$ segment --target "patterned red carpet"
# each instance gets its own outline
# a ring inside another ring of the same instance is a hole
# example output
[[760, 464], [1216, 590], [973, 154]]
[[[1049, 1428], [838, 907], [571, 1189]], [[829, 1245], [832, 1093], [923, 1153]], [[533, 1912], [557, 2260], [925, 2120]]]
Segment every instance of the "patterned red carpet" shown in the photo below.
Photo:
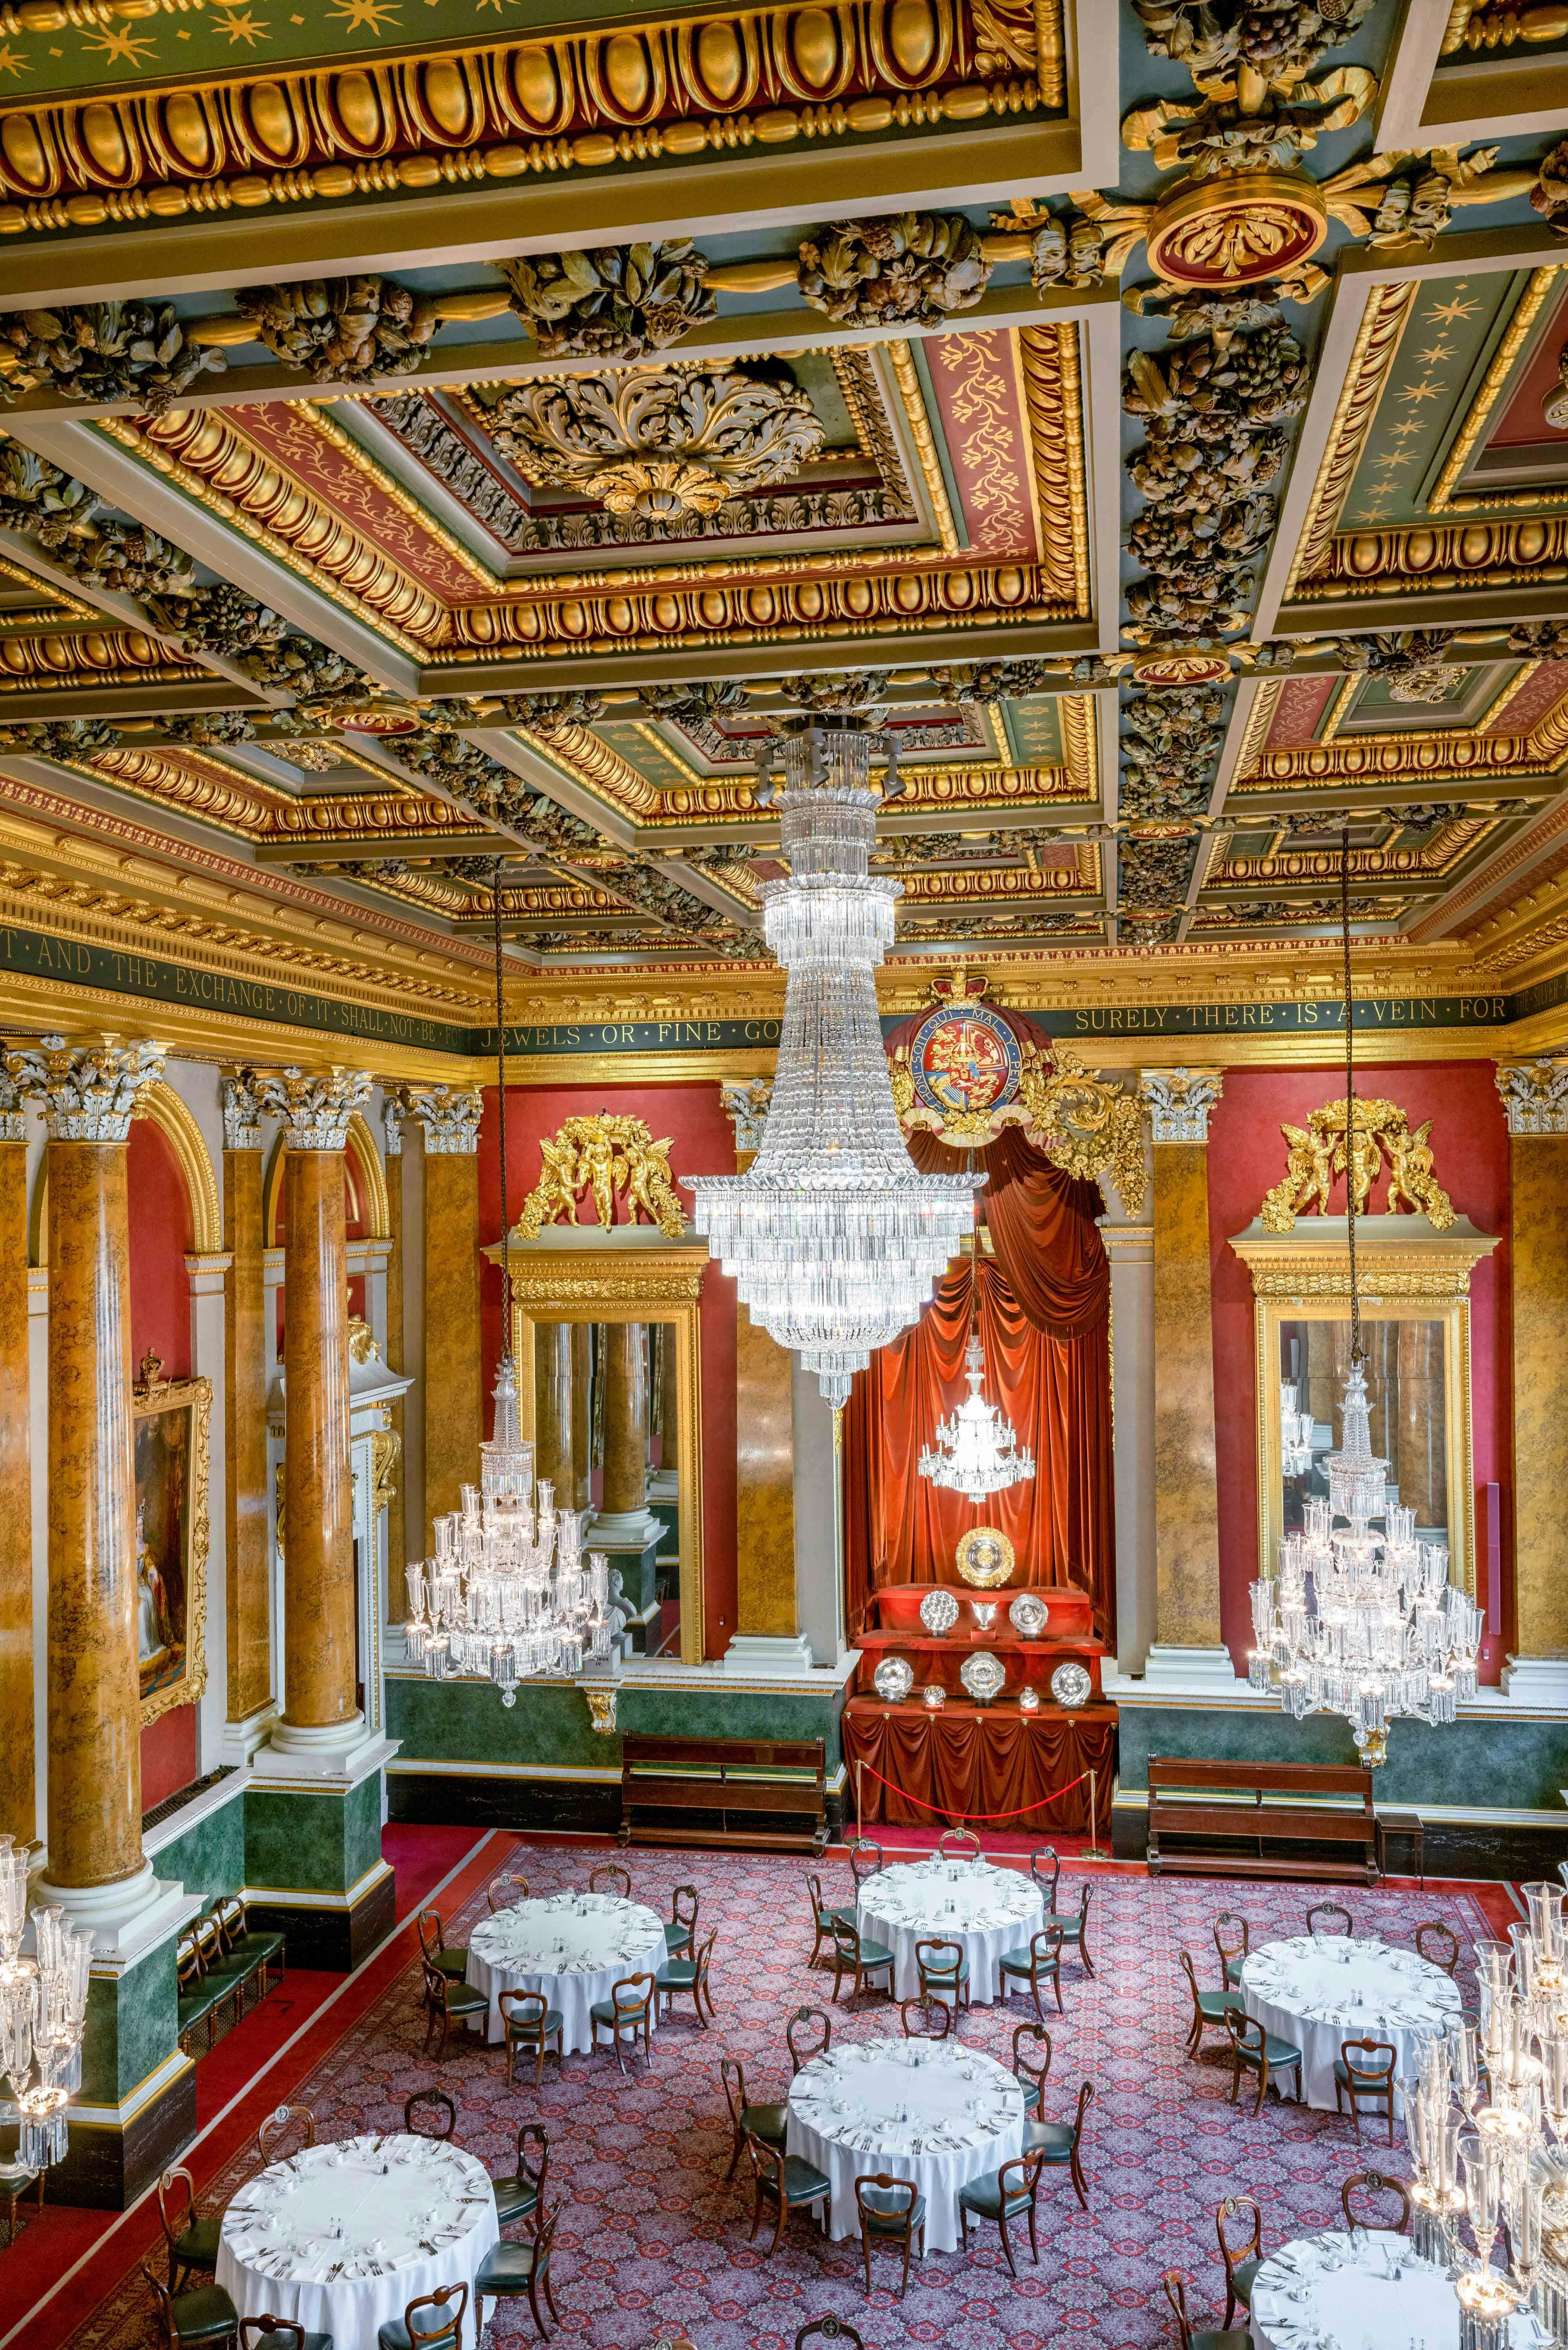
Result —
[[[494, 2170], [505, 2168], [518, 2123], [537, 2115], [551, 2132], [551, 2188], [566, 2200], [556, 2247], [556, 2286], [566, 2338], [593, 2350], [649, 2350], [660, 2334], [687, 2334], [700, 2350], [786, 2350], [805, 2319], [833, 2309], [859, 2325], [870, 2350], [938, 2341], [957, 2350], [1040, 2350], [1071, 2337], [1105, 2350], [1170, 2341], [1158, 2278], [1167, 2264], [1188, 2270], [1194, 2322], [1218, 2325], [1224, 2303], [1212, 2208], [1230, 2188], [1250, 2188], [1264, 2206], [1266, 2247], [1338, 2217], [1340, 2181], [1362, 2164], [1350, 2122], [1269, 2101], [1257, 2121], [1225, 2102], [1230, 2078], [1216, 2048], [1199, 2064], [1182, 2054], [1189, 2009], [1177, 1952], [1190, 1948], [1205, 1984], [1219, 1984], [1210, 1922], [1227, 1905], [1249, 1915], [1254, 1942], [1302, 1929], [1310, 1891], [1284, 1886], [1099, 1877], [1090, 1917], [1097, 1981], [1067, 1965], [1046, 2110], [1064, 2118], [1085, 2075], [1099, 2088], [1086, 2138], [1092, 2210], [1081, 2212], [1064, 2174], [1042, 2185], [1040, 2266], [1010, 2282], [995, 2241], [918, 2264], [903, 2303], [883, 2287], [865, 2301], [857, 2245], [831, 2245], [803, 2214], [772, 2262], [748, 2246], [749, 2192], [722, 2182], [732, 2146], [717, 2065], [726, 2051], [742, 2056], [753, 2097], [783, 2096], [788, 2075], [783, 2021], [800, 2002], [828, 2003], [829, 1975], [810, 1973], [805, 1866], [787, 1858], [639, 1851], [628, 1856], [638, 1893], [668, 1914], [675, 1884], [699, 1887], [703, 1927], [717, 1925], [714, 2027], [699, 2031], [688, 2005], [657, 2033], [652, 2070], [623, 2083], [610, 2056], [569, 2058], [564, 2083], [550, 2062], [537, 2100], [531, 2083], [507, 2092], [500, 2053], [456, 2046], [440, 2074], [421, 2057], [415, 1968], [407, 1965], [385, 1985], [296, 2093], [314, 2108], [322, 2137], [396, 2125], [410, 2091], [438, 2077], [460, 2100], [459, 2140]], [[1350, 1892], [1358, 1931], [1407, 1940], [1423, 1917], [1443, 1917], [1466, 1949], [1490, 1931], [1479, 1893]], [[132, 2272], [76, 2326], [70, 2350], [155, 2350], [149, 2295]], [[498, 1870], [513, 1857], [537, 1890], [583, 1883], [599, 1854], [565, 1846], [513, 1847], [498, 1837], [485, 1854]], [[1015, 1999], [1012, 2016], [980, 2008], [964, 2020], [964, 2037], [1001, 2056], [1027, 2009]], [[888, 2028], [887, 2001], [867, 1996], [835, 2019], [836, 2034], [869, 2037]], [[534, 2339], [524, 2306], [504, 2308], [493, 2330], [495, 2345]], [[203, 2203], [218, 2207], [249, 2167], [237, 2155], [216, 2176]], [[484, 1907], [482, 1892], [445, 1922], [449, 1940], [461, 1940]], [[828, 1862], [829, 1891], [848, 1891], [847, 1869]], [[1064, 1874], [1062, 1907], [1075, 1899], [1079, 1879]]]

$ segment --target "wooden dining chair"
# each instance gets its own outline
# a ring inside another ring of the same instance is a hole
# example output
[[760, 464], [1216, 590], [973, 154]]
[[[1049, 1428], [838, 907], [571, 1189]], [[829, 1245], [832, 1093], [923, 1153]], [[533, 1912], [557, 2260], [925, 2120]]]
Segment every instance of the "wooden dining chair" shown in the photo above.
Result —
[[829, 2313], [819, 2318], [809, 2321], [798, 2330], [794, 2338], [794, 2350], [805, 2350], [805, 2345], [816, 2336], [826, 2342], [842, 2343], [848, 2345], [848, 2350], [865, 2350], [861, 2335], [849, 2322]]
[[1086, 2210], [1089, 2207], [1082, 2161], [1082, 2141], [1086, 2113], [1096, 2094], [1093, 2082], [1085, 2081], [1081, 2085], [1075, 2116], [1070, 2123], [1054, 2123], [1038, 2119], [1025, 2122], [1023, 2149], [1026, 2156], [1039, 2154], [1046, 2168], [1067, 2168], [1081, 2206]]
[[[1054, 1847], [1046, 1845], [1032, 1849], [1029, 1857], [1030, 1877], [1042, 1894], [1044, 1913], [1048, 1916], [1054, 1912], [1061, 1866], [1060, 1858]], [[1042, 1861], [1049, 1864], [1048, 1869], [1041, 1866]]]
[[[1342, 2185], [1342, 2204], [1347, 2229], [1352, 2231], [1358, 2226], [1369, 2230], [1375, 2225], [1390, 2232], [1407, 2233], [1411, 2212], [1409, 2195], [1404, 2182], [1372, 2170], [1348, 2177]], [[1386, 2221], [1357, 2218], [1352, 2205], [1353, 2194], [1371, 2196], [1386, 2194], [1397, 2197], [1399, 2207], [1399, 2218], [1391, 2225]]]
[[254, 2143], [254, 2157], [258, 2168], [265, 2168], [290, 2154], [316, 2145], [316, 2126], [313, 2112], [306, 2106], [284, 2104], [274, 2109], [258, 2126]]
[[502, 2017], [506, 2057], [506, 2077], [508, 2088], [514, 2085], [515, 2061], [519, 2052], [535, 2062], [536, 2089], [542, 2085], [544, 2061], [550, 2043], [553, 2039], [560, 2073], [564, 2079], [564, 2012], [549, 2006], [544, 1995], [535, 1992], [507, 1991], [498, 1993], [497, 2003]]
[[886, 1975], [886, 1995], [892, 2000], [894, 1955], [890, 1949], [860, 1934], [856, 1928], [839, 1920], [835, 1923], [833, 1930], [835, 1950], [833, 2002], [837, 2002], [845, 1976], [850, 1977], [852, 2000], [867, 1988], [876, 1989], [876, 1978]]
[[554, 2300], [551, 2278], [551, 2259], [560, 2208], [547, 2214], [541, 2204], [536, 2213], [534, 2230], [524, 2241], [503, 2239], [483, 2259], [474, 2279], [475, 2319], [481, 2340], [484, 2335], [483, 2305], [486, 2301], [526, 2297], [536, 2331], [543, 2341], [551, 2338], [540, 2304], [540, 2293], [558, 2325], [561, 2315]]
[[483, 1991], [467, 1985], [427, 1960], [423, 1966], [428, 2020], [423, 2050], [428, 2054], [431, 2038], [439, 2030], [438, 2064], [444, 2061], [452, 2023], [482, 2022], [482, 2040], [488, 2028], [489, 1996]]
[[700, 1898], [696, 1887], [682, 1884], [673, 1889], [671, 1898], [671, 1918], [664, 1927], [667, 1955], [670, 1957], [691, 1956], [700, 1907]]
[[237, 2310], [227, 2291], [213, 2282], [178, 2294], [144, 2264], [140, 2273], [153, 2293], [158, 2311], [165, 2350], [217, 2350], [217, 2345], [237, 2342], [239, 2319]]
[[754, 2104], [748, 2101], [743, 2066], [739, 2059], [725, 2056], [721, 2062], [721, 2076], [734, 2133], [731, 2165], [725, 2175], [726, 2183], [732, 2178], [745, 2147], [747, 2134], [753, 2134], [768, 2145], [783, 2149], [785, 2143], [788, 2116], [787, 2103]]
[[[1223, 2325], [1229, 2328], [1238, 2307], [1249, 2311], [1251, 2285], [1262, 2262], [1262, 2210], [1256, 2199], [1247, 2192], [1228, 2196], [1216, 2207], [1215, 2219], [1218, 2241], [1226, 2276], [1227, 2298]], [[1247, 2225], [1248, 2233], [1240, 2243], [1233, 2243], [1228, 2232], [1239, 2220]]]
[[1077, 1951], [1086, 1975], [1093, 1979], [1096, 1971], [1088, 1948], [1086, 1936], [1089, 1909], [1095, 1888], [1094, 1879], [1085, 1878], [1082, 1881], [1079, 1909], [1076, 1915], [1054, 1911], [1044, 1919], [1046, 1926], [1060, 1925], [1064, 1945]]
[[677, 1994], [687, 1993], [692, 1996], [698, 2022], [704, 2031], [709, 2027], [703, 2010], [706, 2003], [708, 2015], [717, 2017], [711, 1996], [710, 1973], [712, 1952], [717, 1932], [715, 1928], [699, 1947], [693, 1959], [668, 1958], [656, 1977], [655, 1999], [664, 1998], [668, 2013]]
[[444, 1928], [439, 1912], [432, 1907], [426, 1907], [418, 1913], [416, 1923], [422, 1956], [425, 1962], [461, 1982], [465, 1979], [468, 1955], [466, 1945], [448, 1945], [444, 1939]]
[[456, 2103], [450, 2094], [429, 2085], [412, 2093], [404, 2103], [404, 2129], [409, 2134], [440, 2143], [450, 2142], [454, 2137], [458, 2118]]
[[[804, 2004], [795, 2010], [786, 2024], [785, 2039], [792, 2064], [792, 2076], [798, 2074], [804, 2066], [829, 2051], [832, 2039], [832, 2020], [825, 2010]], [[814, 2037], [810, 2027], [820, 2026], [820, 2035]]]
[[1347, 1939], [1354, 1939], [1355, 1929], [1352, 1915], [1346, 1908], [1335, 1901], [1325, 1901], [1314, 1905], [1306, 1911], [1306, 1929], [1309, 1934], [1341, 1935]]
[[[1231, 2042], [1233, 2075], [1229, 2103], [1237, 2104], [1243, 2072], [1255, 2072], [1259, 2081], [1253, 2116], [1261, 2112], [1271, 2079], [1295, 2074], [1297, 2103], [1303, 2101], [1301, 2049], [1266, 2033], [1262, 2024], [1236, 2006], [1226, 2009], [1223, 2022]], [[1283, 2097], [1276, 2079], [1276, 2093]]]
[[1252, 2339], [1250, 2330], [1194, 2329], [1188, 2315], [1185, 2295], [1186, 2279], [1179, 2271], [1170, 2270], [1163, 2273], [1162, 2282], [1166, 2295], [1176, 2319], [1181, 2350], [1252, 2350]]
[[1223, 1982], [1228, 1987], [1240, 1986], [1244, 1961], [1250, 1954], [1250, 1923], [1240, 1912], [1222, 1911], [1216, 1916], [1213, 1925], [1213, 1938], [1221, 1966]]
[[771, 2201], [776, 2209], [774, 2233], [766, 2255], [770, 2259], [777, 2250], [789, 2217], [796, 2210], [831, 2203], [831, 2179], [813, 2165], [748, 2132], [745, 2142], [753, 2170], [755, 2200], [750, 2241], [754, 2241], [766, 2207]]
[[643, 2043], [646, 2064], [651, 2065], [651, 2035], [656, 1977], [643, 1971], [620, 1980], [612, 1988], [610, 1999], [590, 2005], [590, 2050], [597, 2052], [601, 2029], [609, 2035], [608, 2043], [614, 2049], [622, 2075], [626, 2071], [623, 2043], [628, 2035], [634, 2054], [639, 2036]]
[[945, 2039], [954, 2023], [953, 2012], [943, 1999], [932, 1997], [918, 1997], [903, 2000], [899, 2008], [903, 2033], [906, 2038], [919, 2038], [939, 2041]]
[[937, 1937], [919, 1938], [914, 1946], [919, 1994], [923, 1997], [948, 1999], [954, 2008], [954, 2026], [956, 2031], [958, 2006], [971, 2004], [971, 1981], [969, 1965], [961, 1941]]
[[503, 2230], [519, 2220], [531, 2218], [543, 2201], [549, 2163], [549, 2140], [544, 2125], [528, 2122], [518, 2128], [515, 2144], [515, 2168], [514, 2172], [491, 2178], [498, 2228]]
[[296, 2320], [267, 2313], [242, 2318], [238, 2330], [239, 2350], [333, 2350], [333, 2337], [330, 2333], [310, 2333]]
[[940, 1836], [937, 1847], [938, 1857], [944, 1859], [962, 1859], [968, 1861], [979, 1861], [982, 1855], [982, 1846], [978, 1835], [966, 1828], [950, 1829]]
[[1358, 2141], [1360, 2137], [1360, 2114], [1364, 2104], [1374, 2113], [1386, 2112], [1387, 2123], [1387, 2143], [1394, 2144], [1395, 2069], [1398, 2053], [1395, 2044], [1366, 2037], [1342, 2041], [1339, 2056], [1333, 2065], [1337, 2112], [1344, 2114], [1347, 2101]]
[[872, 2251], [874, 2242], [885, 2243], [902, 2252], [902, 2276], [897, 2298], [902, 2300], [907, 2290], [911, 2252], [917, 2242], [923, 2259], [927, 2203], [913, 2181], [881, 2173], [857, 2176], [853, 2184], [859, 2220], [867, 2298], [872, 2291]]
[[996, 2221], [1009, 2272], [1017, 2278], [1009, 2230], [1009, 2220], [1027, 2217], [1033, 2261], [1038, 2265], [1036, 2208], [1039, 2181], [1045, 2159], [1043, 2154], [1033, 2152], [1003, 2163], [996, 2173], [975, 2178], [960, 2188], [958, 2199], [961, 2249], [968, 2252], [968, 2220], [971, 2216]]
[[470, 2293], [469, 2283], [464, 2280], [416, 2297], [406, 2305], [402, 2319], [392, 2319], [378, 2326], [378, 2350], [462, 2350], [463, 2324]]
[[529, 1896], [528, 1880], [519, 1873], [507, 1871], [500, 1873], [491, 1880], [486, 1889], [489, 1911], [493, 1916], [527, 1899]]
[[222, 2213], [197, 2216], [192, 2175], [183, 2167], [168, 2168], [157, 2179], [155, 2191], [160, 2221], [168, 2256], [170, 2292], [182, 2293], [192, 2276], [206, 2282], [215, 2274], [222, 2225]]
[[[1026, 2117], [1033, 2111], [1033, 2118], [1044, 2121], [1044, 2088], [1049, 2074], [1053, 2051], [1050, 2034], [1043, 2024], [1024, 2022], [1016, 2026], [1012, 2037], [1012, 2072], [1024, 2092]], [[1034, 2062], [1023, 2052], [1026, 2042], [1034, 2051]]]
[[883, 1872], [885, 1866], [881, 1846], [873, 1839], [857, 1835], [846, 1841], [844, 1849], [851, 1867], [857, 1893], [865, 1881]]
[[1054, 1990], [1059, 2014], [1064, 2014], [1061, 1988], [1061, 1962], [1063, 1930], [1060, 1919], [1048, 1922], [1032, 1937], [1028, 1947], [1003, 1955], [999, 1962], [999, 1979], [1004, 2003], [1015, 1983], [1028, 1987], [1038, 2016], [1044, 2021], [1040, 1994], [1042, 1982], [1049, 1981]]
[[1193, 2014], [1185, 2050], [1189, 2056], [1198, 2054], [1205, 2030], [1210, 2029], [1224, 2030], [1226, 2014], [1241, 2005], [1238, 1994], [1229, 1988], [1215, 1991], [1202, 1990], [1199, 1985], [1191, 1955], [1184, 1950], [1179, 1953], [1179, 1962], [1187, 1975], [1193, 2003]]
[[836, 1908], [827, 1902], [819, 1877], [812, 1873], [805, 1879], [812, 1905], [815, 1939], [812, 1951], [806, 1962], [809, 1967], [816, 1964], [825, 1943], [831, 1943], [833, 1922], [837, 1919], [854, 1927], [857, 1921], [857, 1910], [855, 1905]]
[[628, 1870], [621, 1864], [610, 1862], [598, 1865], [589, 1873], [588, 1888], [589, 1892], [614, 1891], [621, 1900], [630, 1901], [632, 1895], [632, 1882]]
[[1417, 1952], [1428, 1961], [1439, 1967], [1451, 1977], [1455, 1975], [1459, 1959], [1461, 1947], [1459, 1938], [1450, 1927], [1441, 1920], [1426, 1920], [1417, 1926], [1413, 1939]]

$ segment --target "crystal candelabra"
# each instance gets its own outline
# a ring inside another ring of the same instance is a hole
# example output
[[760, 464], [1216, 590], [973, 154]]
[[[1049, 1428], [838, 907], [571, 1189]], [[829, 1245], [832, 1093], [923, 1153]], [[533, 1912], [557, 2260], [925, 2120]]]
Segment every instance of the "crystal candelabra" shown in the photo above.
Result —
[[1033, 1478], [1036, 1470], [1032, 1451], [1019, 1446], [1015, 1431], [995, 1406], [985, 1403], [981, 1393], [985, 1371], [981, 1346], [977, 1333], [970, 1337], [965, 1355], [968, 1392], [950, 1419], [937, 1423], [933, 1445], [923, 1450], [919, 1460], [919, 1473], [939, 1487], [953, 1490], [975, 1501]]
[[1310, 1473], [1313, 1458], [1312, 1444], [1314, 1423], [1311, 1411], [1302, 1412], [1297, 1409], [1298, 1389], [1294, 1381], [1281, 1381], [1282, 1422], [1282, 1474], [1286, 1478], [1299, 1477]]
[[504, 1706], [514, 1706], [518, 1681], [541, 1673], [577, 1674], [587, 1659], [606, 1659], [610, 1649], [607, 1555], [581, 1550], [586, 1513], [557, 1512], [547, 1480], [534, 1492], [532, 1444], [520, 1438], [515, 1367], [507, 1357], [497, 1370], [493, 1439], [481, 1446], [481, 1487], [462, 1487], [461, 1510], [435, 1519], [436, 1556], [407, 1569], [409, 1615], [404, 1632], [409, 1654], [433, 1679], [487, 1678], [500, 1689]]
[[[1547, 1883], [1524, 1886], [1529, 1917], [1510, 1928], [1509, 1940], [1477, 1944], [1480, 2021], [1451, 2025], [1446, 2037], [1419, 2043], [1417, 2076], [1404, 2084], [1406, 2126], [1415, 2174], [1411, 2190], [1417, 2250], [1455, 2272], [1462, 2350], [1506, 2350], [1513, 2314], [1528, 2309], [1545, 2340], [1568, 2346], [1568, 1938], [1562, 1890]], [[1505, 2270], [1491, 2267], [1500, 2236], [1507, 2249]], [[1467, 2220], [1473, 2239], [1473, 2258], [1463, 2246], [1459, 2230]]]
[[1384, 1461], [1372, 1454], [1365, 1376], [1355, 1361], [1345, 1388], [1342, 1451], [1327, 1458], [1329, 1494], [1307, 1499], [1304, 1529], [1285, 1534], [1279, 1545], [1277, 1576], [1251, 1586], [1254, 1642], [1250, 1661], [1250, 1685], [1260, 1691], [1278, 1686], [1284, 1709], [1298, 1721], [1317, 1711], [1340, 1714], [1352, 1722], [1356, 1746], [1369, 1766], [1385, 1760], [1389, 1721], [1401, 1715], [1436, 1725], [1453, 1722], [1459, 1700], [1474, 1698], [1482, 1617], [1477, 1606], [1448, 1581], [1448, 1545], [1417, 1540], [1413, 1511], [1390, 1502]]
[[67, 2146], [67, 2106], [79, 2087], [92, 1946], [91, 1931], [76, 1932], [64, 1923], [64, 1913], [57, 1908], [36, 1908], [31, 1913], [36, 1957], [23, 1957], [21, 1947], [26, 1924], [28, 1852], [7, 1836], [0, 1838], [0, 2073], [9, 2078], [13, 2102], [0, 2107], [0, 2117], [19, 2126], [16, 2158], [33, 2171], [62, 2161]]
[[901, 884], [868, 874], [877, 802], [869, 775], [870, 735], [859, 720], [807, 723], [785, 737], [781, 839], [791, 877], [763, 888], [763, 938], [787, 973], [775, 1082], [759, 1151], [744, 1175], [691, 1179], [694, 1223], [735, 1284], [753, 1319], [817, 1374], [823, 1395], [837, 1409], [846, 1400], [853, 1373], [914, 1320], [973, 1221], [973, 1193], [984, 1179], [971, 1174], [922, 1175], [911, 1162], [898, 1125], [880, 1032], [873, 974], [891, 941]]

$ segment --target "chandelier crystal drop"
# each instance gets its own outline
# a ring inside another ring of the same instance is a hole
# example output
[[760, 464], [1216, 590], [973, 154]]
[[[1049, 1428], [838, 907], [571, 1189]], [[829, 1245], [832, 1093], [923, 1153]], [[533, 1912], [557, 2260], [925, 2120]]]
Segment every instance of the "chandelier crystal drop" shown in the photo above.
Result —
[[952, 1490], [976, 1501], [1033, 1479], [1036, 1469], [1031, 1451], [1019, 1447], [1016, 1433], [997, 1407], [982, 1400], [984, 1365], [981, 1343], [976, 1331], [968, 1341], [965, 1357], [968, 1394], [949, 1419], [938, 1423], [933, 1444], [920, 1452], [919, 1472], [938, 1487]]
[[1304, 1412], [1298, 1410], [1298, 1385], [1293, 1381], [1281, 1381], [1282, 1421], [1282, 1474], [1288, 1479], [1309, 1474], [1312, 1465], [1313, 1418], [1310, 1409]]
[[872, 977], [892, 941], [899, 883], [868, 874], [877, 801], [869, 775], [870, 733], [855, 717], [804, 723], [785, 736], [781, 838], [791, 876], [763, 887], [763, 939], [786, 971], [785, 1002], [773, 1097], [754, 1164], [742, 1176], [690, 1179], [695, 1225], [736, 1285], [754, 1321], [816, 1373], [824, 1397], [837, 1409], [847, 1399], [853, 1373], [912, 1323], [973, 1222], [973, 1195], [984, 1177], [921, 1174], [911, 1162], [897, 1119]]
[[0, 2118], [19, 2126], [16, 2158], [34, 2171], [64, 2160], [67, 2147], [67, 2105], [79, 2088], [93, 1939], [90, 1930], [73, 1931], [59, 1908], [36, 1908], [31, 1915], [36, 1957], [24, 1957], [20, 1950], [26, 1925], [29, 1852], [7, 1836], [0, 1839], [0, 2074], [8, 2077], [12, 2102], [0, 2106]]

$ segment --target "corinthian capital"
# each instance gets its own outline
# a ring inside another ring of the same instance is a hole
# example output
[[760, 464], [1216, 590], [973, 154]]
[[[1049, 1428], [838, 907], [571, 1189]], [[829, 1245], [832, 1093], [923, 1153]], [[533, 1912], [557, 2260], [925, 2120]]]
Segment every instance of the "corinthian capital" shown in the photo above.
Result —
[[45, 1104], [46, 1129], [49, 1140], [126, 1143], [132, 1119], [141, 1108], [149, 1087], [163, 1074], [165, 1047], [146, 1040], [126, 1041], [110, 1033], [90, 1040], [68, 1043], [63, 1035], [52, 1035], [6, 1049], [5, 1073], [19, 1095], [40, 1097]]
[[773, 1094], [774, 1080], [765, 1076], [745, 1081], [728, 1082], [721, 1084], [721, 1103], [734, 1129], [736, 1155], [755, 1154], [761, 1146], [763, 1129]]
[[260, 1119], [263, 1107], [245, 1075], [225, 1072], [220, 1083], [224, 1149], [260, 1150], [262, 1144]]
[[306, 1072], [295, 1066], [277, 1070], [249, 1068], [240, 1073], [262, 1108], [285, 1121], [286, 1148], [292, 1151], [342, 1151], [350, 1118], [369, 1100], [372, 1082], [368, 1073], [333, 1066], [325, 1070]]
[[421, 1122], [426, 1153], [472, 1155], [477, 1152], [479, 1126], [483, 1109], [483, 1095], [479, 1089], [462, 1090], [445, 1086], [410, 1086], [401, 1088], [401, 1099], [408, 1114]]
[[404, 1106], [396, 1092], [388, 1090], [383, 1096], [382, 1117], [385, 1156], [389, 1159], [400, 1158], [402, 1151], [403, 1130], [406, 1114]]
[[1139, 1094], [1151, 1117], [1154, 1145], [1207, 1143], [1209, 1114], [1220, 1097], [1224, 1076], [1220, 1070], [1179, 1067], [1142, 1073]]
[[26, 1139], [26, 1124], [20, 1090], [8, 1073], [0, 1071], [0, 1142], [24, 1142]]
[[1528, 1062], [1500, 1065], [1494, 1075], [1511, 1137], [1563, 1136], [1568, 1133], [1568, 1056], [1552, 1056]]

